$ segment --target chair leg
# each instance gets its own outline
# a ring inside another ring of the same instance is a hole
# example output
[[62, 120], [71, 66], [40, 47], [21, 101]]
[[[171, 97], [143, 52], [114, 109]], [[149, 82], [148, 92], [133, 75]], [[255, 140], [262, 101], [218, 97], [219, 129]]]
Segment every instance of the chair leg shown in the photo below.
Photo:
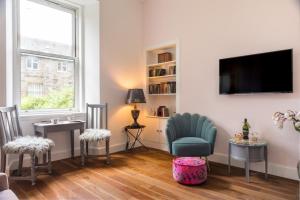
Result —
[[48, 174], [52, 174], [52, 167], [51, 154], [51, 148], [48, 152]]
[[6, 155], [3, 150], [2, 152], [1, 150], [1, 172], [5, 173], [6, 169]]
[[81, 160], [81, 165], [84, 166], [85, 165], [84, 150], [84, 141], [80, 141], [80, 146]]
[[35, 167], [36, 169], [35, 164], [35, 156], [36, 158], [35, 154], [32, 154], [31, 157], [31, 173], [32, 185], [35, 185], [36, 184], [36, 180]]
[[24, 154], [20, 154], [19, 157], [18, 173], [18, 176], [21, 176], [22, 175], [22, 171], [23, 161]]
[[89, 153], [89, 149], [87, 148], [89, 148], [89, 144], [87, 140], [86, 143], [86, 155], [87, 157]]
[[109, 166], [110, 162], [110, 155], [109, 150], [110, 138], [109, 138], [107, 139], [106, 140], [106, 158], [107, 156], [106, 164], [108, 164]]
[[205, 157], [205, 159], [207, 167], [208, 172], [210, 172], [211, 171], [209, 163], [208, 157]]

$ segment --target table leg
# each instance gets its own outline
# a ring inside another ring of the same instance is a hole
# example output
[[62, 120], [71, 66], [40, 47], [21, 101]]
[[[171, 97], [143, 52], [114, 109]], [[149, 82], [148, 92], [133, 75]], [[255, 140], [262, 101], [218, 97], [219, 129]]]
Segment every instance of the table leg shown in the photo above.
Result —
[[149, 149], [139, 140], [141, 139], [139, 139], [143, 130], [144, 129], [138, 129], [136, 135], [134, 136], [131, 132], [127, 131], [134, 137], [134, 141], [131, 147], [129, 148], [132, 149], [134, 148], [137, 141], [144, 147], [147, 149]]
[[127, 152], [128, 150], [130, 141], [130, 137], [127, 129], [125, 127], [125, 130], [127, 138], [125, 149]]
[[249, 182], [250, 182], [250, 173], [249, 175], [250, 171], [250, 166], [249, 151], [249, 147], [247, 147], [246, 150], [246, 158], [245, 165], [246, 177], [246, 181]]
[[71, 130], [70, 133], [71, 148], [71, 158], [74, 159], [74, 130]]
[[268, 151], [267, 146], [263, 147], [266, 148], [264, 150], [265, 164], [265, 179], [269, 178], [268, 177]]
[[228, 174], [231, 175], [231, 143], [229, 143], [228, 156]]

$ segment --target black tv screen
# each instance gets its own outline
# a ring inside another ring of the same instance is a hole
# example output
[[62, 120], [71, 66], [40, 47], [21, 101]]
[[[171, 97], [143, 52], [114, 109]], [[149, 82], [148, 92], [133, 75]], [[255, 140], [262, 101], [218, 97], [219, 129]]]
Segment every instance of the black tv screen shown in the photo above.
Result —
[[267, 92], [289, 93], [293, 92], [293, 66], [292, 62], [293, 58], [293, 52], [292, 48], [287, 50], [284, 50], [259, 54], [236, 57], [232, 58], [220, 59], [219, 64], [219, 94], [257, 93], [269, 93]]

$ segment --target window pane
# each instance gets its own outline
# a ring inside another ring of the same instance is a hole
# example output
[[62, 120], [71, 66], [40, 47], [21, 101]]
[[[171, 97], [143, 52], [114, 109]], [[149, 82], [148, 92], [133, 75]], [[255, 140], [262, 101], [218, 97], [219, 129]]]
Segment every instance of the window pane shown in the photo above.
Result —
[[[22, 55], [21, 58], [21, 109], [24, 110], [49, 109], [65, 109], [74, 108], [74, 66], [75, 66], [73, 61], [64, 61], [60, 60]], [[26, 66], [29, 59], [38, 61], [38, 69], [31, 69]], [[63, 71], [58, 71], [59, 63], [64, 63], [65, 67]]]
[[75, 14], [72, 10], [68, 10], [61, 8], [56, 8], [52, 6], [40, 4], [29, 0], [20, 0], [20, 48], [29, 50], [40, 51], [47, 53], [57, 54], [69, 56], [74, 56], [75, 48], [73, 37], [74, 29]]

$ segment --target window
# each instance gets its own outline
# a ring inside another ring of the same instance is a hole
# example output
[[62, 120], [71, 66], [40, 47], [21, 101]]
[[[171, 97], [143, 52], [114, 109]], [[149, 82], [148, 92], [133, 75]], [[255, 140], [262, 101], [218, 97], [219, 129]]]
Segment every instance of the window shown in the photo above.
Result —
[[65, 62], [59, 62], [57, 67], [57, 71], [60, 72], [67, 72], [67, 63]]
[[27, 57], [26, 60], [26, 68], [29, 70], [38, 70], [38, 58], [34, 57]]
[[76, 108], [78, 89], [77, 85], [79, 80], [78, 42], [76, 40], [78, 36], [76, 17], [77, 10], [67, 5], [62, 5], [45, 0], [18, 0], [18, 22], [17, 45], [17, 67], [16, 71], [20, 73], [14, 82], [15, 86], [15, 94], [22, 110], [43, 110], [72, 109]]

